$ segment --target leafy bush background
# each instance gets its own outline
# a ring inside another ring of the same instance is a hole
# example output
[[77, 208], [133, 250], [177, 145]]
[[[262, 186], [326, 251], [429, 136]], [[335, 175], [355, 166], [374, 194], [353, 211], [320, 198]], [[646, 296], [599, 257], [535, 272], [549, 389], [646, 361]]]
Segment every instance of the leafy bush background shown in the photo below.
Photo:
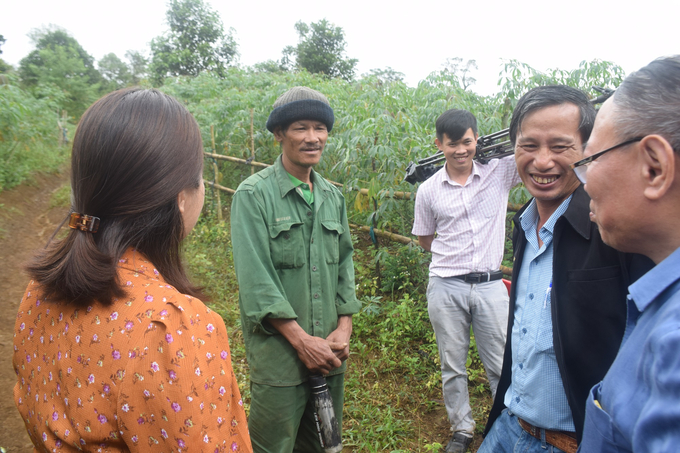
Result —
[[68, 148], [56, 146], [60, 132], [57, 126], [58, 103], [63, 93], [45, 88], [45, 97], [37, 98], [17, 86], [15, 77], [3, 74], [0, 78], [0, 191], [17, 185], [26, 179], [35, 176], [35, 171], [50, 171], [59, 167], [66, 159]]
[[[264, 126], [276, 98], [292, 86], [305, 85], [324, 93], [329, 99], [334, 110], [336, 121], [317, 170], [328, 179], [344, 184], [351, 223], [369, 224], [403, 234], [410, 233], [413, 209], [412, 202], [396, 200], [389, 196], [392, 191], [411, 191], [415, 188], [402, 180], [408, 163], [435, 153], [434, 126], [436, 118], [448, 108], [468, 109], [477, 116], [480, 136], [506, 128], [518, 97], [534, 86], [555, 83], [563, 83], [576, 86], [596, 95], [590, 88], [594, 85], [616, 87], [624, 75], [619, 67], [607, 62], [583, 62], [578, 69], [571, 71], [556, 70], [543, 74], [519, 62], [509, 61], [499, 79], [500, 93], [495, 96], [481, 96], [462, 88], [457, 75], [447, 71], [434, 72], [415, 87], [410, 87], [399, 81], [387, 81], [373, 75], [354, 81], [333, 79], [304, 71], [272, 73], [230, 68], [221, 79], [205, 72], [194, 78], [181, 78], [167, 82], [163, 89], [184, 102], [196, 117], [202, 129], [206, 150], [211, 149], [210, 125], [214, 126], [216, 152], [246, 159], [251, 156], [251, 108], [253, 113], [255, 161], [272, 163], [280, 152], [278, 144]], [[234, 188], [251, 173], [249, 167], [220, 162], [218, 177], [206, 170], [206, 179]], [[521, 202], [527, 199], [527, 193], [521, 190], [511, 196], [514, 201]], [[351, 189], [368, 188], [368, 196]]]

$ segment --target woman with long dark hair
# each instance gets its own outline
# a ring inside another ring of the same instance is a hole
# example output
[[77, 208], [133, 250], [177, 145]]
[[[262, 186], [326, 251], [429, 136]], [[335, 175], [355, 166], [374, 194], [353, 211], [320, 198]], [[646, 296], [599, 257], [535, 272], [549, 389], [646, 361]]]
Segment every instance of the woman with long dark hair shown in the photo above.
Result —
[[32, 279], [22, 300], [15, 327], [13, 364], [18, 378], [13, 395], [33, 443], [39, 451], [229, 451], [252, 452], [242, 401], [232, 368], [226, 329], [223, 320], [201, 302], [202, 291], [190, 283], [181, 260], [181, 241], [195, 225], [204, 201], [202, 142], [198, 125], [189, 112], [173, 98], [159, 91], [134, 88], [111, 93], [93, 104], [81, 118], [73, 143], [71, 179], [72, 197], [68, 236], [49, 243], [27, 266]]

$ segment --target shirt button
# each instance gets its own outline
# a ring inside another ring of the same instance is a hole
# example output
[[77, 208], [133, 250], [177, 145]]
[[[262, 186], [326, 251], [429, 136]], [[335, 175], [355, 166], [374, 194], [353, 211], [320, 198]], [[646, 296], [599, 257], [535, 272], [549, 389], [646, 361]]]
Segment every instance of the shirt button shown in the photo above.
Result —
[[284, 236], [285, 239], [289, 239], [290, 237], [290, 236], [287, 232]]
[[313, 266], [312, 269], [315, 273], [317, 271], [317, 267], [315, 266]]
[[319, 298], [318, 292], [317, 294], [314, 294], [314, 298], [317, 299]]
[[523, 365], [521, 362], [519, 365], [520, 370], [521, 369], [523, 369]]
[[532, 293], [530, 294], [529, 295], [529, 299], [532, 300], [533, 300], [534, 296], [534, 294]]
[[311, 241], [312, 245], [314, 243], [314, 239], [312, 237]]
[[527, 329], [525, 328], [523, 328], [522, 331], [525, 335], [527, 333]]
[[315, 325], [316, 324], [318, 327], [320, 325], [319, 321], [316, 321]]
[[516, 397], [515, 400], [518, 404], [520, 401], [520, 397]]
[[307, 217], [311, 217], [312, 216], [312, 212], [311, 211], [307, 211]]

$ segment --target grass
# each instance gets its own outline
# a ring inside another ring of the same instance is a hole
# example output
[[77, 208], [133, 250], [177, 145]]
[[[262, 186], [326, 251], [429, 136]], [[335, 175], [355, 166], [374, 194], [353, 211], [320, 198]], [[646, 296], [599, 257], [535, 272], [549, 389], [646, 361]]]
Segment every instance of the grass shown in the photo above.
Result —
[[31, 144], [14, 142], [11, 152], [5, 153], [4, 147], [0, 146], [0, 191], [15, 187], [24, 182], [34, 182], [35, 175], [59, 171], [68, 160], [70, 156], [70, 146], [59, 146], [55, 144], [37, 141]]
[[[429, 321], [424, 293], [427, 280], [428, 256], [416, 247], [390, 245], [376, 249], [367, 238], [354, 236], [357, 295], [362, 302], [362, 311], [354, 317], [351, 350], [346, 377], [343, 432], [344, 452], [408, 452], [439, 451], [450, 435], [442, 402], [440, 365], [433, 331]], [[224, 318], [229, 333], [233, 366], [247, 411], [250, 399], [248, 372], [238, 307], [238, 290], [233, 265], [228, 221], [220, 223], [208, 212], [185, 242], [185, 253], [192, 276], [203, 286], [212, 300], [209, 304]], [[470, 399], [479, 432], [483, 429], [492, 401], [487, 381], [472, 339], [468, 362]], [[380, 261], [380, 279], [376, 275], [376, 258]]]
[[49, 205], [50, 208], [59, 207], [66, 207], [70, 205], [71, 194], [71, 190], [70, 183], [67, 182], [55, 190], [51, 195]]

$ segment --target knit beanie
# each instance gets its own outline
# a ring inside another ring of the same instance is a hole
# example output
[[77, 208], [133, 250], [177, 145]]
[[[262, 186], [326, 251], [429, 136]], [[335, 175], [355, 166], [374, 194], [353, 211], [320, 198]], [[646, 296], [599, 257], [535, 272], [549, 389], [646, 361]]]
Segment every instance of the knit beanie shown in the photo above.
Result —
[[312, 120], [319, 121], [325, 124], [329, 132], [332, 130], [334, 119], [333, 111], [327, 98], [321, 93], [308, 87], [296, 86], [284, 93], [277, 99], [273, 105], [274, 108], [269, 116], [266, 126], [269, 131], [273, 132], [276, 127], [280, 126], [284, 127], [296, 121], [307, 120]]

